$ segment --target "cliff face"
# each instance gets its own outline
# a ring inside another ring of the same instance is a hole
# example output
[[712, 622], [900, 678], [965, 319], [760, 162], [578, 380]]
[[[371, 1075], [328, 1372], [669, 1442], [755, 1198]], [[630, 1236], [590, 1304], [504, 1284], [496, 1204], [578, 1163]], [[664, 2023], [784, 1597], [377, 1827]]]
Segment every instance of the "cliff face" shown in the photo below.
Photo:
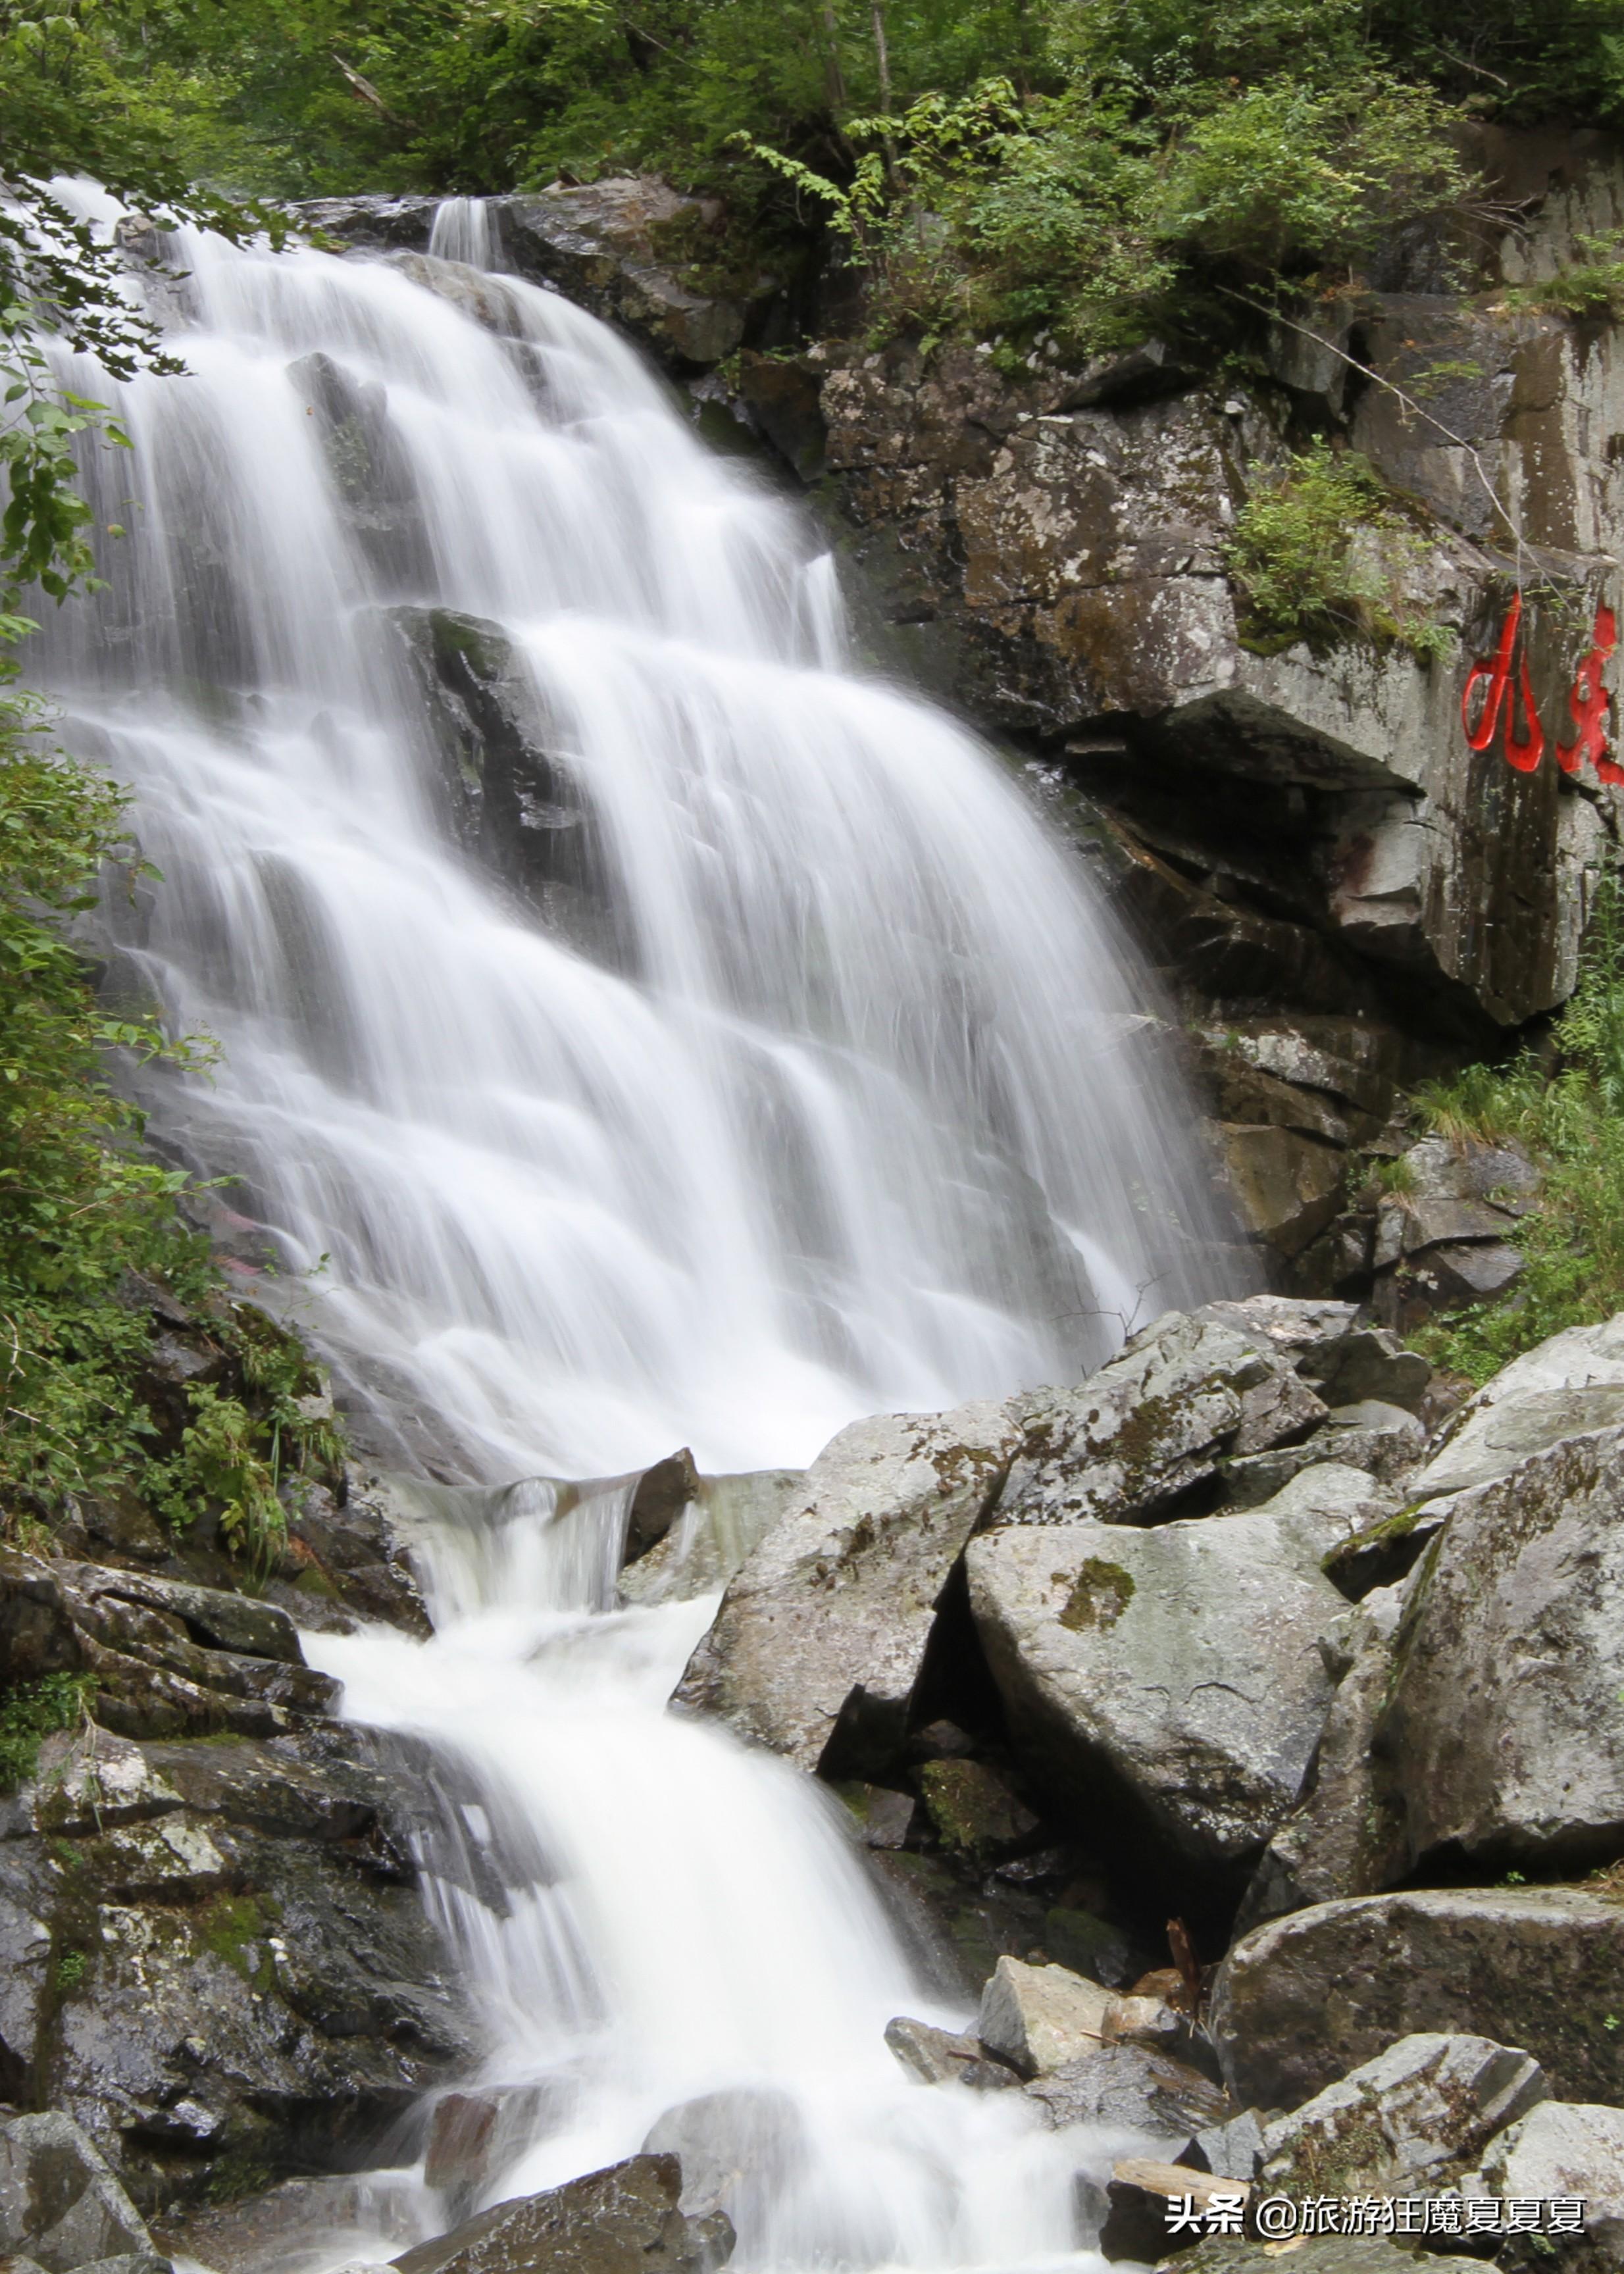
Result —
[[[1395, 261], [1395, 288], [1302, 307], [1300, 330], [1274, 328], [1266, 374], [1244, 386], [1197, 384], [1143, 350], [1080, 375], [1035, 372], [1019, 386], [1001, 380], [984, 353], [825, 355], [820, 396], [838, 499], [894, 621], [910, 625], [953, 695], [993, 727], [1035, 742], [1117, 825], [1132, 859], [1155, 870], [1132, 892], [1170, 944], [1172, 966], [1215, 1002], [1388, 1018], [1402, 1030], [1483, 1043], [1560, 1002], [1571, 987], [1588, 883], [1616, 819], [1616, 793], [1587, 762], [1565, 773], [1553, 747], [1575, 738], [1568, 697], [1624, 548], [1624, 489], [1613, 440], [1624, 419], [1620, 333], [1507, 308], [1493, 286], [1554, 274], [1583, 234], [1616, 224], [1624, 204], [1624, 162], [1580, 138], [1541, 154], [1546, 186], [1525, 227], [1484, 256], [1473, 295], [1428, 290], [1430, 253]], [[1427, 516], [1408, 597], [1428, 621], [1458, 636], [1454, 659], [1424, 662], [1399, 644], [1256, 651], [1244, 643], [1222, 549], [1247, 494], [1313, 428], [1339, 432]], [[1520, 646], [1548, 747], [1531, 772], [1507, 764], [1510, 708], [1486, 748], [1474, 751], [1462, 724], [1462, 689], [1474, 659], [1492, 654], [1521, 586]]]
[[[1609, 689], [1624, 531], [1624, 338], [1616, 326], [1538, 312], [1509, 289], [1551, 279], [1624, 217], [1624, 157], [1598, 136], [1495, 137], [1483, 154], [1497, 198], [1519, 225], [1476, 247], [1396, 246], [1377, 288], [1303, 305], [1268, 335], [1260, 368], [1244, 380], [1198, 379], [1155, 345], [1074, 373], [1035, 366], [1011, 383], [985, 351], [815, 348], [805, 362], [825, 423], [828, 485], [882, 614], [943, 694], [1027, 752], [1030, 769], [1100, 849], [1116, 895], [1183, 1004], [1214, 1097], [1221, 1144], [1241, 1209], [1296, 1285], [1368, 1294], [1381, 1261], [1346, 1210], [1348, 1149], [1378, 1134], [1405, 1081], [1496, 1046], [1568, 997], [1599, 870], [1620, 817]], [[1246, 501], [1310, 434], [1329, 433], [1365, 456], [1416, 515], [1403, 597], [1410, 617], [1454, 636], [1444, 652], [1420, 656], [1402, 640], [1250, 641], [1224, 551]]]

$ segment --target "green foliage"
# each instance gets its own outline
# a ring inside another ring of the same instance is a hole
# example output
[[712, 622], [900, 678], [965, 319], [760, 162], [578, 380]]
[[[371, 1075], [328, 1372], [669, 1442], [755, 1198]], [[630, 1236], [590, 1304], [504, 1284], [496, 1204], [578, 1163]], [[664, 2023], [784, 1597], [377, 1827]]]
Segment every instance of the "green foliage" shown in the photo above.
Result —
[[1538, 1209], [1514, 1234], [1526, 1264], [1506, 1302], [1471, 1309], [1429, 1326], [1417, 1340], [1434, 1360], [1481, 1382], [1517, 1354], [1568, 1327], [1595, 1322], [1624, 1309], [1624, 895], [1612, 878], [1602, 892], [1587, 939], [1579, 988], [1556, 1023], [1557, 1072], [1525, 1055], [1504, 1069], [1474, 1066], [1450, 1082], [1427, 1085], [1416, 1100], [1428, 1126], [1458, 1142], [1522, 1142], [1545, 1178]]
[[[331, 1427], [300, 1407], [320, 1385], [301, 1348], [259, 1313], [230, 1301], [205, 1239], [182, 1224], [176, 1201], [187, 1178], [140, 1156], [141, 1118], [111, 1081], [113, 1058], [196, 1059], [193, 1046], [169, 1043], [153, 1020], [104, 1013], [65, 926], [94, 901], [100, 875], [112, 891], [134, 865], [115, 785], [41, 749], [15, 707], [0, 706], [0, 1515], [12, 1530], [60, 1515], [74, 1494], [137, 1490], [177, 1526], [210, 1510], [231, 1547], [261, 1566], [282, 1539], [282, 1499], [304, 1469], [327, 1466], [338, 1454]], [[143, 1288], [155, 1284], [193, 1310], [241, 1394], [194, 1388], [192, 1420], [174, 1449], [163, 1446], [143, 1380], [154, 1329]]]
[[1244, 637], [1256, 646], [1302, 638], [1321, 643], [1357, 636], [1401, 641], [1425, 660], [1450, 651], [1451, 636], [1430, 620], [1408, 590], [1426, 552], [1425, 540], [1366, 460], [1322, 441], [1288, 460], [1277, 477], [1255, 489], [1237, 516], [1226, 563], [1244, 602]]
[[18, 1684], [0, 1695], [0, 1791], [11, 1791], [33, 1775], [42, 1740], [54, 1732], [77, 1727], [84, 1716], [90, 1676], [57, 1671], [31, 1682]]
[[1624, 323], [1624, 230], [1598, 236], [1582, 236], [1577, 242], [1582, 260], [1552, 277], [1513, 289], [1506, 297], [1512, 305], [1564, 313], [1583, 323]]

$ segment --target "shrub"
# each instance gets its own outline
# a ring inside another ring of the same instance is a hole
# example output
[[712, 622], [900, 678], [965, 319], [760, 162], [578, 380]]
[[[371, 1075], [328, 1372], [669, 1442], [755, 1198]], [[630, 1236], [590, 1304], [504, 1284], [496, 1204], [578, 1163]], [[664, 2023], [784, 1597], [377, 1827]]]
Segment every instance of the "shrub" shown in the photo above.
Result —
[[[211, 1509], [232, 1548], [261, 1564], [280, 1540], [281, 1495], [305, 1465], [319, 1468], [337, 1454], [332, 1430], [299, 1404], [320, 1384], [302, 1348], [260, 1313], [231, 1299], [205, 1238], [185, 1226], [176, 1206], [187, 1178], [141, 1156], [142, 1118], [112, 1080], [117, 1058], [195, 1059], [196, 1045], [169, 1043], [152, 1020], [107, 1016], [64, 928], [94, 900], [100, 871], [112, 891], [137, 865], [124, 830], [123, 794], [110, 782], [41, 749], [15, 705], [0, 704], [0, 1518], [12, 1535], [63, 1514], [73, 1495], [132, 1488], [177, 1526]], [[203, 1386], [189, 1392], [193, 1417], [173, 1449], [164, 1443], [143, 1386], [154, 1330], [149, 1292], [154, 1284], [194, 1311], [237, 1392]]]
[[1288, 460], [1277, 476], [1254, 491], [1237, 516], [1225, 561], [1244, 603], [1243, 636], [1252, 645], [1273, 645], [1300, 638], [1326, 643], [1355, 636], [1401, 641], [1425, 660], [1450, 651], [1454, 635], [1430, 621], [1405, 589], [1426, 549], [1425, 539], [1366, 460], [1322, 441]]
[[49, 1735], [77, 1726], [85, 1716], [86, 1692], [92, 1685], [91, 1676], [59, 1671], [13, 1687], [0, 1696], [0, 1791], [11, 1791], [33, 1775], [41, 1742]]
[[1541, 1206], [1513, 1234], [1526, 1262], [1507, 1299], [1432, 1322], [1416, 1339], [1433, 1359], [1481, 1383], [1515, 1356], [1568, 1327], [1595, 1322], [1624, 1309], [1624, 903], [1616, 877], [1603, 888], [1587, 938], [1579, 986], [1553, 1028], [1559, 1059], [1556, 1074], [1526, 1054], [1504, 1069], [1472, 1066], [1451, 1082], [1429, 1084], [1417, 1093], [1417, 1104], [1427, 1126], [1459, 1142], [1521, 1141], [1543, 1172]]
[[1624, 230], [1605, 235], [1583, 237], [1576, 241], [1583, 259], [1552, 277], [1514, 288], [1505, 296], [1512, 305], [1563, 313], [1585, 323], [1624, 323]]

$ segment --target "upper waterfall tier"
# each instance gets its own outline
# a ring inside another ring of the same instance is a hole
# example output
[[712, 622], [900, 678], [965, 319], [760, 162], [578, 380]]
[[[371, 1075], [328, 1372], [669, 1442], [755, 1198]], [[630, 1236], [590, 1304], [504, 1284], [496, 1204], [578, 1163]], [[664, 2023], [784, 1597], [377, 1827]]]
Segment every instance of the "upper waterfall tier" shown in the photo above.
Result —
[[1157, 1310], [1207, 1291], [1213, 1215], [1186, 1101], [1163, 1086], [1147, 1029], [1147, 989], [1082, 875], [993, 756], [952, 720], [848, 663], [835, 571], [804, 520], [759, 481], [705, 453], [660, 385], [613, 333], [553, 294], [439, 258], [239, 251], [187, 235], [161, 289], [189, 375], [118, 387], [80, 361], [68, 383], [117, 403], [134, 447], [89, 461], [100, 521], [125, 523], [102, 600], [52, 624], [45, 673], [69, 714], [64, 739], [134, 786], [141, 843], [164, 881], [115, 920], [175, 1026], [218, 1036], [221, 1065], [160, 1099], [157, 1126], [201, 1168], [242, 1179], [231, 1200], [302, 1270], [327, 1259], [303, 1321], [392, 1412], [443, 1416], [470, 1474], [620, 1470], [688, 1441], [712, 1468], [804, 1458], [858, 1412], [945, 1404], [1074, 1372]]

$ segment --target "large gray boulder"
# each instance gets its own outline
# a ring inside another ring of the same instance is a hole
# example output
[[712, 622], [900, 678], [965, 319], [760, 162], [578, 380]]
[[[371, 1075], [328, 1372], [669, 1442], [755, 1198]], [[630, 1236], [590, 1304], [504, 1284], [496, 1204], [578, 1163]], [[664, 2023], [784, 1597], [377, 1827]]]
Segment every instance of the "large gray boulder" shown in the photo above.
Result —
[[1481, 1868], [1533, 1861], [1544, 1868], [1583, 1865], [1617, 1856], [1624, 1844], [1624, 1427], [1573, 1438], [1526, 1459], [1510, 1476], [1461, 1495], [1417, 1577], [1397, 1642], [1395, 1679], [1372, 1734], [1373, 1754], [1403, 1824], [1402, 1869], [1461, 1854]]
[[726, 1590], [714, 1625], [695, 1652], [673, 1698], [678, 1707], [719, 1716], [744, 1736], [776, 1750], [801, 1767], [837, 1775], [876, 1773], [892, 1760], [901, 1743], [940, 1595], [969, 1538], [992, 1508], [1020, 1438], [1004, 1408], [987, 1403], [935, 1416], [883, 1416], [851, 1425], [817, 1457], [791, 1507], [756, 1547]]
[[1206, 1314], [1169, 1313], [1129, 1340], [1121, 1353], [1074, 1389], [1041, 1389], [1011, 1402], [1023, 1437], [995, 1517], [998, 1525], [1067, 1525], [1086, 1517], [1130, 1524], [1155, 1521], [1184, 1495], [1214, 1477], [1222, 1454], [1252, 1455], [1304, 1433], [1327, 1417], [1327, 1407], [1262, 1336]]
[[1624, 1425], [1624, 1313], [1598, 1324], [1567, 1329], [1513, 1360], [1470, 1398], [1454, 1417], [1443, 1446], [1413, 1482], [1413, 1495], [1419, 1500], [1468, 1490], [1507, 1475], [1531, 1456], [1578, 1434]]
[[391, 2261], [398, 2274], [531, 2274], [543, 2266], [549, 2274], [710, 2274], [730, 2254], [734, 2237], [724, 2213], [690, 2219], [680, 2208], [683, 2168], [675, 2154], [643, 2154], [538, 2195], [507, 2201]]
[[1624, 2108], [1546, 2101], [1500, 2134], [1489, 2146], [1479, 2171], [1462, 2181], [1464, 2198], [1581, 2199], [1583, 2203], [1583, 2239], [1561, 2248], [1562, 2264], [1586, 2270], [1586, 2274], [1609, 2274], [1624, 2265]]
[[1102, 1986], [1057, 1964], [1033, 1965], [1004, 1955], [983, 1989], [975, 2028], [981, 2044], [1026, 2078], [1044, 2074], [1101, 2050], [1112, 1996]]
[[1525, 2050], [1540, 2065], [1553, 2095], [1594, 2101], [1624, 2101], [1624, 2032], [1606, 2024], [1624, 2012], [1624, 1904], [1600, 1889], [1554, 1886], [1405, 1892], [1320, 1905], [1255, 1928], [1229, 1952], [1214, 1984], [1209, 2024], [1228, 2083], [1242, 2102], [1260, 2108], [1293, 2108], [1385, 2051], [1395, 2039], [1424, 2032], [1469, 2033]]
[[1436, 2192], [1460, 2180], [1494, 2136], [1548, 2096], [1539, 2064], [1521, 2051], [1472, 2036], [1423, 2033], [1403, 2038], [1265, 2129], [1259, 2183], [1264, 2192], [1297, 2196], [1312, 2192], [1411, 2195]]
[[1250, 1864], [1297, 1801], [1336, 1685], [1358, 1630], [1358, 1615], [1320, 1570], [1321, 1558], [1357, 1525], [1367, 1504], [1368, 1480], [1328, 1467], [1305, 1474], [1265, 1508], [1135, 1529], [1090, 1522], [1043, 1530], [1011, 1526], [973, 1541], [967, 1557], [971, 1605], [1022, 1759], [1040, 1782], [1087, 1807], [1114, 1804], [1123, 1832], [1165, 1858], [1234, 1871]]
[[152, 2252], [151, 2240], [139, 2213], [93, 2142], [68, 2116], [54, 2112], [22, 2116], [0, 2126], [0, 2251], [26, 2253], [48, 2274], [68, 2274], [95, 2261]]
[[1334, 1695], [1312, 1769], [1310, 1791], [1273, 1836], [1248, 1886], [1234, 1927], [1237, 1939], [1267, 1919], [1310, 1906], [1377, 1892], [1401, 1874], [1404, 1849], [1402, 1827], [1371, 1749], [1376, 1727], [1391, 1688], [1395, 1663], [1392, 1632], [1371, 1620], [1365, 1598], [1366, 1620], [1353, 1663]]

